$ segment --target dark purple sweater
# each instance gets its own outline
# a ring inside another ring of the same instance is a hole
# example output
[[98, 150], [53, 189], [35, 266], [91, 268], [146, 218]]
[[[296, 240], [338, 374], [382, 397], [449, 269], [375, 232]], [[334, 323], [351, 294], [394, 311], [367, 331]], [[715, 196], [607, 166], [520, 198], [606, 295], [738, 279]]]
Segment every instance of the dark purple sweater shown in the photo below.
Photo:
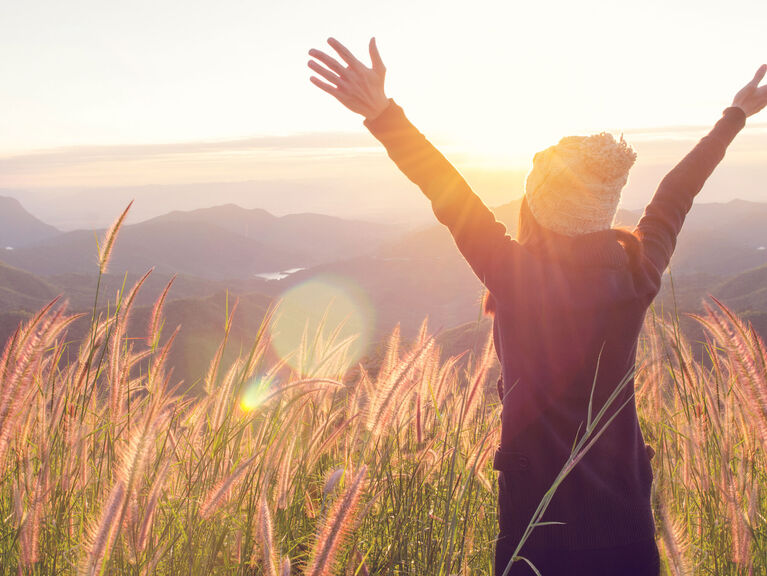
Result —
[[[515, 545], [539, 503], [567, 459], [579, 430], [584, 428], [589, 400], [594, 383], [593, 413], [597, 412], [623, 377], [634, 368], [639, 335], [647, 309], [658, 292], [685, 217], [705, 181], [724, 156], [726, 148], [745, 123], [745, 113], [740, 108], [728, 108], [711, 132], [664, 178], [635, 230], [644, 250], [640, 264], [632, 270], [626, 252], [611, 229], [547, 244], [546, 250], [533, 251], [513, 240], [456, 170], [406, 118], [401, 108], [392, 100], [381, 116], [364, 122], [402, 172], [430, 198], [436, 218], [448, 227], [463, 257], [495, 298], [494, 343], [501, 365], [504, 388], [501, 443], [494, 460], [499, 472], [499, 544]], [[614, 406], [628, 402], [594, 446], [561, 485], [543, 519], [566, 524], [537, 527], [525, 548], [576, 549], [616, 546], [652, 538], [655, 532], [650, 499], [652, 471], [638, 422], [632, 378]]]

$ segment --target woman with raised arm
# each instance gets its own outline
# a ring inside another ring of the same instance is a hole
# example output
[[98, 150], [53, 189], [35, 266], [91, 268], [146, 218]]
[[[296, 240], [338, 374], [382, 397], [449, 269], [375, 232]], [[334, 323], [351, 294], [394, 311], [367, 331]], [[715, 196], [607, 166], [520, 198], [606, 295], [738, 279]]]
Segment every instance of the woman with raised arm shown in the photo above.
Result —
[[569, 457], [575, 440], [602, 405], [610, 398], [609, 425], [558, 488], [539, 524], [519, 552], [544, 575], [659, 575], [660, 566], [651, 506], [652, 450], [644, 444], [633, 398], [633, 378], [638, 338], [647, 309], [658, 292], [685, 217], [696, 196], [747, 118], [767, 106], [767, 86], [758, 87], [767, 70], [766, 64], [738, 94], [708, 135], [664, 178], [633, 232], [612, 228], [620, 194], [636, 156], [631, 147], [607, 134], [568, 137], [535, 155], [527, 180], [520, 215], [519, 240], [515, 242], [454, 168], [405, 117], [402, 109], [384, 93], [385, 68], [373, 38], [369, 46], [372, 68], [363, 64], [342, 44], [332, 38], [327, 41], [344, 63], [319, 50], [310, 50], [313, 83], [365, 118], [364, 124], [383, 145], [396, 165], [430, 200], [437, 219], [447, 226], [465, 259], [489, 291], [495, 349], [503, 371], [499, 391], [503, 405], [501, 441], [494, 458], [494, 468], [499, 471], [499, 528], [495, 556], [495, 575], [535, 574], [525, 561], [508, 564], [537, 507]]

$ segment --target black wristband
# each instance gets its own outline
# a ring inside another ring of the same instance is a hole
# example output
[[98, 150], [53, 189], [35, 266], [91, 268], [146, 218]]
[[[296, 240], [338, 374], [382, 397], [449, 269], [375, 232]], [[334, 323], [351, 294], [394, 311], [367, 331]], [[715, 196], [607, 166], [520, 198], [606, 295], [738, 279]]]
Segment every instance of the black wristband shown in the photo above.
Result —
[[731, 106], [724, 109], [722, 114], [725, 116], [729, 114], [742, 114], [744, 121], [747, 116], [745, 112], [741, 107], [737, 106]]

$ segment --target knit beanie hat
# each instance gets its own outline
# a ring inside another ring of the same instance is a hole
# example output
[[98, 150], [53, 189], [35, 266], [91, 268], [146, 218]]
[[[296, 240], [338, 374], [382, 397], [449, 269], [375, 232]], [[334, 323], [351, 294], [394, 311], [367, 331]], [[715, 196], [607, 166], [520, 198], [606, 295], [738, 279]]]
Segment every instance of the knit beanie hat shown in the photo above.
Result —
[[636, 153], [622, 138], [618, 141], [610, 134], [604, 132], [590, 136], [571, 136], [561, 139], [559, 143], [535, 154], [533, 167], [526, 180], [525, 193], [530, 210], [538, 223], [544, 228], [568, 236], [575, 236], [611, 228], [616, 214], [621, 191], [627, 180], [629, 170], [636, 160]]

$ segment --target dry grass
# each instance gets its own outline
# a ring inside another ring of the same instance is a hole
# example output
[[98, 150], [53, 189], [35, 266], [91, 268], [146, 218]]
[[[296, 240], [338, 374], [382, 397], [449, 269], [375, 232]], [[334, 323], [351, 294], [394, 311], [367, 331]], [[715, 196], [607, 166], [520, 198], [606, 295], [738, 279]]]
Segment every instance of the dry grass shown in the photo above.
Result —
[[[657, 451], [654, 461], [656, 513], [670, 574], [763, 574], [767, 572], [767, 493], [767, 348], [756, 332], [721, 303], [713, 299], [714, 307], [706, 306], [705, 314], [696, 317], [706, 331], [706, 342], [693, 344], [681, 336], [677, 322], [651, 319], [646, 327], [642, 360], [647, 369], [637, 380], [637, 400], [645, 438]], [[705, 362], [695, 362], [694, 345], [704, 354]]]
[[[490, 457], [499, 437], [499, 406], [495, 387], [485, 381], [493, 356], [489, 343], [477, 358], [445, 358], [425, 325], [412, 347], [403, 346], [398, 331], [391, 335], [383, 367], [375, 377], [362, 370], [356, 382], [344, 382], [344, 344], [329, 342], [298, 355], [313, 358], [311, 374], [265, 364], [269, 331], [261, 330], [250, 352], [229, 366], [221, 365], [226, 337], [209, 365], [203, 396], [190, 399], [177, 394], [166, 360], [173, 337], [162, 339], [161, 307], [168, 290], [161, 294], [145, 339], [127, 339], [131, 308], [140, 284], [106, 318], [93, 317], [91, 334], [78, 347], [65, 339], [72, 316], [55, 301], [17, 331], [0, 358], [0, 534], [0, 573], [49, 574], [491, 574], [496, 521], [495, 486]], [[767, 351], [754, 332], [720, 304], [699, 319], [707, 329], [708, 363], [697, 362], [675, 323], [650, 317], [640, 356], [637, 395], [647, 441], [654, 446], [656, 514], [666, 570], [671, 574], [764, 574], [767, 570], [765, 505], [767, 430]], [[250, 386], [259, 386], [260, 405], [244, 412], [239, 402]], [[101, 266], [106, 264], [116, 228], [104, 245]], [[569, 467], [583, 454], [575, 451]]]

